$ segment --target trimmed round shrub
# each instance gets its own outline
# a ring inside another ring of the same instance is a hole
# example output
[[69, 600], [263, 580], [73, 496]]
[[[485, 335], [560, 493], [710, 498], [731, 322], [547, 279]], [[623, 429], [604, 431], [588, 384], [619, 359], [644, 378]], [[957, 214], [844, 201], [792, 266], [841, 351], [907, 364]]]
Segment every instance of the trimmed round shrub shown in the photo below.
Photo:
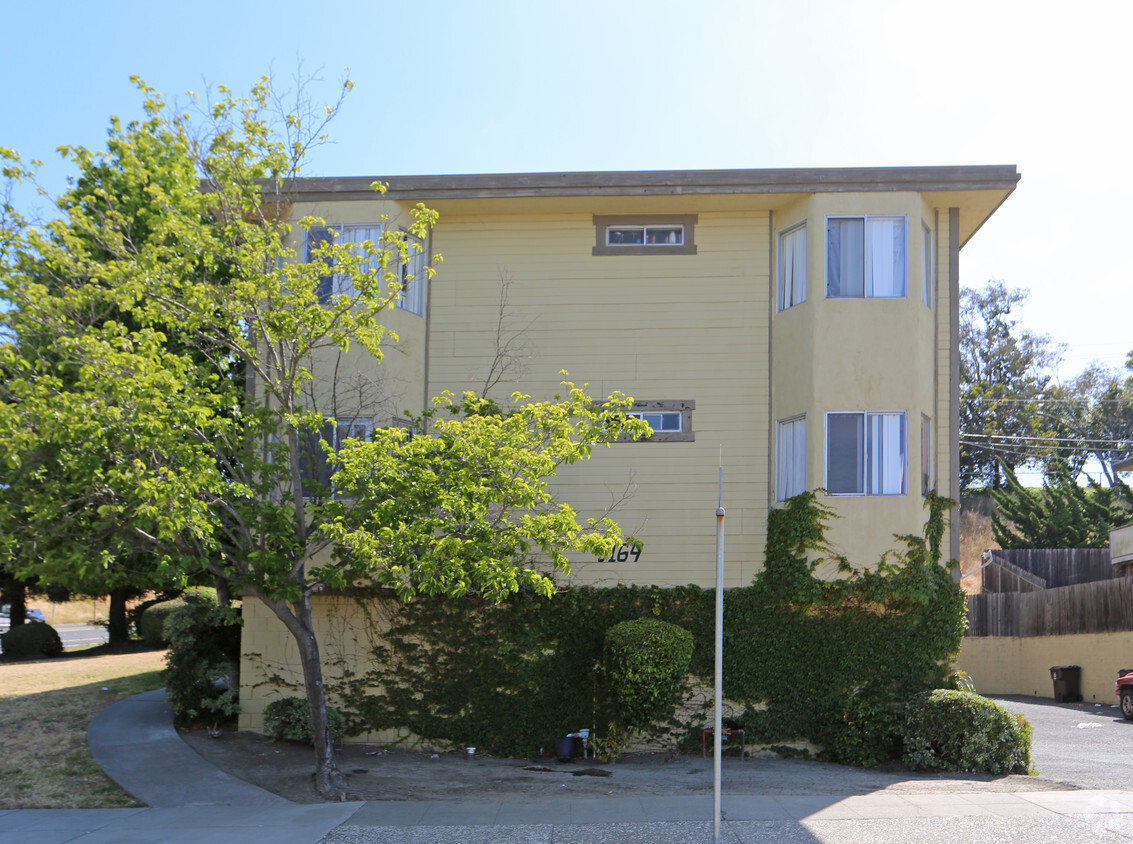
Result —
[[154, 648], [168, 647], [169, 643], [164, 631], [165, 624], [170, 615], [179, 608], [191, 603], [195, 603], [216, 606], [218, 602], [215, 588], [207, 587], [190, 587], [181, 595], [172, 599], [155, 603], [145, 609], [137, 622], [138, 634], [145, 644]]
[[[306, 698], [288, 697], [271, 701], [264, 710], [264, 726], [269, 736], [277, 740], [287, 740], [313, 745], [309, 706]], [[328, 706], [327, 713], [333, 741], [337, 742], [342, 737], [344, 730], [344, 719], [338, 710]]]
[[169, 612], [162, 633], [170, 645], [162, 677], [177, 722], [183, 724], [204, 720], [212, 722], [229, 720], [238, 714], [240, 643], [241, 628], [235, 611], [191, 596], [189, 600], [181, 602]]
[[0, 636], [0, 648], [8, 659], [32, 659], [57, 657], [63, 650], [62, 641], [54, 628], [43, 622], [30, 621], [14, 627]]
[[630, 727], [645, 727], [668, 712], [686, 679], [694, 647], [694, 640], [690, 631], [652, 617], [620, 622], [607, 630], [604, 641], [604, 667], [619, 718], [623, 725]]
[[969, 692], [940, 689], [918, 695], [910, 703], [905, 722], [903, 763], [912, 770], [983, 772], [994, 774], [1029, 773], [1032, 729], [1026, 719], [979, 695]]

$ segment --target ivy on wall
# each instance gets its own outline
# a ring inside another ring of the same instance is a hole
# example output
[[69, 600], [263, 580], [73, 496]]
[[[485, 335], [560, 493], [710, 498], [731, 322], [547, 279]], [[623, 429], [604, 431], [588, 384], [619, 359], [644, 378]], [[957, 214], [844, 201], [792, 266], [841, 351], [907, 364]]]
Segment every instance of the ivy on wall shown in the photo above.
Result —
[[[858, 569], [838, 557], [842, 578], [826, 582], [813, 576], [819, 560], [832, 555], [823, 538], [830, 513], [812, 492], [797, 496], [769, 515], [765, 568], [750, 586], [729, 590], [725, 597], [724, 695], [749, 707], [742, 717], [749, 741], [772, 743], [806, 740], [822, 745], [833, 760], [869, 765], [893, 755], [901, 707], [917, 692], [940, 686], [961, 643], [965, 622], [965, 599], [946, 568], [940, 565], [944, 518], [951, 501], [931, 494], [926, 502], [929, 514], [924, 536], [897, 537], [903, 546], [869, 569]], [[370, 666], [343, 666], [344, 676], [334, 689], [356, 732], [402, 727], [433, 741], [475, 746], [495, 755], [533, 755], [563, 733], [607, 725], [613, 714], [601, 667], [604, 633], [619, 622], [648, 616], [682, 627], [694, 636], [691, 676], [709, 683], [713, 673], [714, 591], [690, 586], [671, 589], [636, 587], [565, 589], [550, 599], [522, 593], [497, 606], [474, 599], [419, 599], [390, 607], [389, 631], [375, 641]], [[693, 715], [681, 727], [690, 735], [707, 719]]]

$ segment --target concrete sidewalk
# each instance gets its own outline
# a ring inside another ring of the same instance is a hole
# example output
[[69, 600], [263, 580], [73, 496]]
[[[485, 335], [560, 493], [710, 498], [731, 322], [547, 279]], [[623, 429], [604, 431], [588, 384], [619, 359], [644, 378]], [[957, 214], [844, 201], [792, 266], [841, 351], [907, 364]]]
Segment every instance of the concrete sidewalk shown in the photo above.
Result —
[[[172, 715], [162, 691], [136, 696], [107, 708], [92, 721], [87, 737], [96, 761], [127, 791], [153, 809], [0, 811], [0, 842], [193, 842], [201, 841], [351, 844], [355, 842], [421, 843], [426, 842], [523, 842], [553, 844], [569, 842], [648, 842], [658, 844], [712, 841], [712, 797], [697, 796], [549, 799], [538, 803], [501, 800], [461, 803], [441, 800], [298, 805], [216, 770], [185, 744], [172, 726]], [[914, 794], [880, 791], [863, 795], [724, 795], [721, 840], [730, 844], [762, 841], [809, 842], [981, 842], [1120, 841], [1133, 839], [1133, 791], [1046, 791]]]

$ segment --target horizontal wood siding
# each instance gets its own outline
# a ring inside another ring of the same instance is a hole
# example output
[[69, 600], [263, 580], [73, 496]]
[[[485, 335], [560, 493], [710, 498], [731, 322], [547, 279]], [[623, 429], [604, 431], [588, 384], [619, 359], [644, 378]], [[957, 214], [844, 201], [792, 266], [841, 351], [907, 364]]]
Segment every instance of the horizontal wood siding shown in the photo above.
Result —
[[967, 597], [969, 637], [1009, 636], [1022, 637], [1064, 635], [1126, 631], [1133, 631], [1133, 577], [1123, 577], [1024, 593], [1010, 593], [971, 595]]
[[559, 370], [598, 396], [619, 390], [641, 400], [693, 400], [694, 442], [620, 444], [597, 451], [591, 461], [562, 469], [555, 483], [559, 493], [585, 517], [609, 514], [646, 544], [639, 561], [600, 563], [593, 559], [572, 559], [574, 582], [613, 585], [620, 583], [713, 584], [717, 461], [723, 447], [729, 585], [747, 584], [761, 566], [768, 494], [768, 215], [756, 213], [701, 213], [695, 230], [697, 255], [592, 256], [595, 234], [592, 214], [444, 217], [435, 231], [433, 247], [445, 257], [431, 286], [429, 391], [480, 389], [495, 352], [501, 284], [510, 280], [504, 332], [519, 352], [518, 367], [491, 394], [500, 401], [517, 389], [540, 399], [561, 392]]

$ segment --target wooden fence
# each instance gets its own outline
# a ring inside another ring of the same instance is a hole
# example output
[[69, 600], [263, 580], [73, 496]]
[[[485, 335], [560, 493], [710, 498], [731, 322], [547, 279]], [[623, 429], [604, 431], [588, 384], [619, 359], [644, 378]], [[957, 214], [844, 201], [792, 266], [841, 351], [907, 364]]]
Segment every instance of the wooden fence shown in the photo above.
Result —
[[967, 598], [969, 637], [1007, 636], [1023, 637], [1128, 631], [1133, 631], [1133, 577], [1122, 577], [1030, 592], [971, 595]]
[[[1047, 588], [1053, 588], [1113, 579], [1115, 571], [1111, 561], [1109, 548], [1101, 549], [1020, 549], [994, 550], [990, 552], [996, 561], [1010, 564], [1010, 568], [1017, 568], [1044, 581]], [[995, 589], [996, 572], [989, 571], [993, 566], [984, 570], [984, 589], [990, 591], [1015, 591], [1011, 588]]]

